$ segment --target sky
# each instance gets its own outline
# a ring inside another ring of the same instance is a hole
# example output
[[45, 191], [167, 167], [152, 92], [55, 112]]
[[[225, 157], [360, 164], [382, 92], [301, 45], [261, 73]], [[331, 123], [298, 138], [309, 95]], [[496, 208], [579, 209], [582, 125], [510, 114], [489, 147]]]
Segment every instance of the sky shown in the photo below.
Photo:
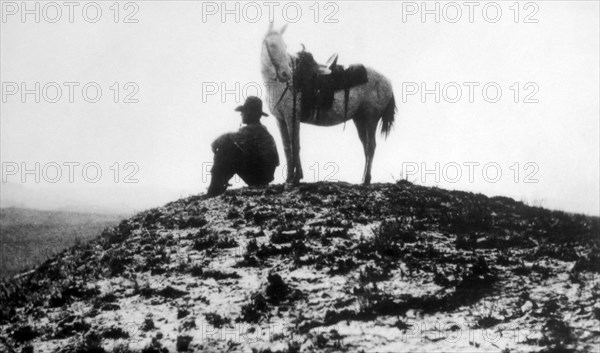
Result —
[[[268, 27], [271, 8], [276, 29], [288, 23], [284, 37], [290, 53], [299, 52], [301, 43], [323, 63], [336, 51], [341, 65], [364, 63], [391, 79], [398, 108], [394, 129], [386, 140], [379, 136], [372, 173], [374, 182], [394, 182], [404, 178], [419, 184], [511, 197], [535, 206], [600, 215], [599, 96], [599, 2], [591, 1], [481, 2], [468, 6], [461, 2], [407, 2], [373, 1], [322, 2], [228, 2], [225, 9], [221, 2], [161, 1], [114, 2], [110, 1], [82, 2], [70, 9], [62, 3], [25, 2], [2, 1], [0, 45], [2, 96], [0, 111], [0, 159], [2, 163], [2, 202], [21, 198], [24, 206], [43, 208], [93, 206], [104, 209], [138, 210], [206, 191], [210, 181], [211, 143], [219, 134], [240, 128], [240, 115], [232, 110], [251, 94], [266, 95], [260, 72], [261, 41]], [[361, 182], [364, 157], [353, 123], [326, 128], [301, 125], [301, 154], [306, 182], [333, 180], [355, 183]], [[262, 120], [277, 141], [280, 158], [284, 161], [282, 144], [273, 116]], [[276, 172], [276, 184], [284, 181], [281, 166]]]

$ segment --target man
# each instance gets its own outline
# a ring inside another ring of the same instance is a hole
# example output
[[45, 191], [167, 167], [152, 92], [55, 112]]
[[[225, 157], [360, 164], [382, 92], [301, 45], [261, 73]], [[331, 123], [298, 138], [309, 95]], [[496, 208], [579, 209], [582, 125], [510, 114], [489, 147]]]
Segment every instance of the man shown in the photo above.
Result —
[[275, 169], [279, 164], [279, 159], [274, 139], [264, 125], [260, 123], [261, 116], [269, 116], [262, 111], [262, 101], [259, 97], [249, 96], [243, 106], [239, 106], [234, 110], [241, 112], [242, 122], [246, 125], [237, 132], [228, 133], [220, 136], [211, 144], [214, 155], [214, 163], [211, 171], [212, 175], [211, 183], [207, 193], [207, 197], [213, 197], [222, 193], [227, 189], [229, 180], [237, 173], [248, 186], [265, 186], [272, 181]]

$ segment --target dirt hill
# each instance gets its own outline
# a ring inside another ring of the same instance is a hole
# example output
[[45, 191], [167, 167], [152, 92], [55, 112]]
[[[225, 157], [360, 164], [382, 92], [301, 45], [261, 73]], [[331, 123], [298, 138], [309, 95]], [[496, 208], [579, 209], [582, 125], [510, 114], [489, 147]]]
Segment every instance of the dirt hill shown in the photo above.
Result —
[[70, 248], [33, 271], [4, 282], [0, 287], [0, 343], [7, 351], [62, 352], [113, 352], [238, 351], [269, 352], [374, 351], [379, 352], [424, 351], [594, 351], [600, 342], [600, 256], [599, 219], [527, 206], [512, 199], [417, 186], [404, 181], [394, 184], [379, 184], [365, 187], [341, 183], [303, 184], [288, 191], [278, 184], [265, 189], [238, 189], [208, 201], [195, 196], [140, 213], [103, 232], [98, 239]]

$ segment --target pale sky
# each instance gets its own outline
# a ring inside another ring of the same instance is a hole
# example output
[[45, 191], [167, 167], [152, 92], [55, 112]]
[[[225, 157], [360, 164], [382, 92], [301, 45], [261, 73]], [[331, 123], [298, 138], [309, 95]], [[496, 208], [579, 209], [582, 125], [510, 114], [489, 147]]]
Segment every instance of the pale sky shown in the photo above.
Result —
[[[391, 79], [398, 107], [395, 127], [386, 141], [379, 137], [373, 168], [373, 182], [394, 182], [404, 176], [416, 183], [511, 197], [548, 208], [599, 215], [599, 179], [599, 3], [595, 1], [556, 1], [520, 2], [518, 17], [512, 1], [474, 5], [471, 24], [468, 7], [456, 1], [463, 15], [453, 24], [457, 8], [447, 2], [439, 2], [440, 23], [430, 14], [422, 21], [421, 2], [364, 1], [319, 3], [319, 14], [312, 2], [282, 3], [273, 9], [276, 28], [286, 23], [281, 9], [287, 4], [287, 21], [296, 21], [295, 8], [303, 9], [298, 21], [290, 24], [284, 36], [291, 54], [299, 50], [301, 42], [322, 62], [337, 51], [340, 64], [364, 63]], [[119, 23], [114, 22], [116, 11], [112, 2], [97, 1], [102, 12], [97, 22], [89, 23], [96, 15], [94, 5], [86, 8], [88, 18], [81, 15], [85, 2], [73, 9], [73, 24], [69, 19], [69, 8], [61, 5], [62, 16], [55, 24], [56, 10], [40, 2], [40, 23], [35, 23], [35, 14], [26, 15], [23, 24], [21, 2], [2, 2], [1, 45], [1, 74], [2, 88], [0, 157], [5, 180], [32, 190], [54, 190], [70, 200], [108, 205], [115, 203], [138, 209], [158, 205], [182, 196], [206, 192], [209, 180], [201, 165], [212, 162], [211, 141], [222, 133], [238, 129], [241, 117], [233, 109], [261, 83], [260, 66], [261, 41], [267, 29], [269, 7], [263, 2], [239, 3], [239, 22], [230, 14], [222, 22], [220, 2], [164, 1], [140, 1], [119, 7]], [[329, 178], [358, 184], [361, 180], [364, 158], [353, 122], [329, 128], [301, 126], [302, 159], [306, 183]], [[33, 170], [36, 161], [54, 177], [53, 163], [61, 166], [62, 180], [55, 184], [42, 180], [37, 184], [31, 175], [22, 183], [20, 169], [14, 176], [6, 170], [23, 163]], [[94, 162], [103, 171], [99, 183], [85, 181], [80, 166]], [[281, 161], [285, 161], [274, 117], [262, 119], [277, 141]], [[95, 96], [94, 84], [103, 92], [97, 103], [85, 102], [81, 88], [89, 82], [88, 98]], [[32, 89], [40, 82], [40, 104], [31, 93], [22, 101], [21, 88]], [[430, 93], [422, 103], [421, 88], [432, 90], [440, 84], [440, 103]], [[77, 162], [73, 183], [69, 183], [66, 162]], [[489, 169], [485, 179], [481, 172], [489, 162], [503, 173], [494, 183], [495, 169]], [[421, 167], [433, 170], [438, 162], [440, 182], [435, 182], [435, 171], [425, 176]], [[217, 85], [219, 94], [206, 96], [202, 90]], [[137, 103], [124, 103], [125, 97], [136, 90]], [[63, 93], [56, 103], [48, 102], [56, 96], [55, 81]], [[60, 201], [46, 198], [39, 203], [46, 208]], [[494, 86], [502, 90], [495, 104], [485, 100], [496, 95]], [[234, 92], [239, 82], [238, 94], [220, 95], [221, 87]], [[119, 162], [118, 184], [114, 182], [114, 163]], [[464, 82], [473, 82], [473, 102], [469, 102], [469, 86]], [[136, 184], [122, 182], [131, 171]], [[477, 163], [470, 182], [468, 164]], [[275, 183], [283, 182], [282, 171], [277, 169]], [[69, 102], [69, 85], [74, 88], [74, 102]], [[494, 24], [496, 3], [502, 12]], [[463, 95], [452, 104], [458, 86]], [[407, 166], [421, 169], [407, 176]], [[407, 89], [419, 88], [415, 95], [406, 95]], [[458, 165], [463, 175], [454, 183]], [[123, 23], [127, 15], [138, 23]], [[127, 161], [140, 168], [125, 168]], [[114, 102], [117, 85], [119, 89], [118, 103]], [[481, 88], [491, 86], [485, 97]]]

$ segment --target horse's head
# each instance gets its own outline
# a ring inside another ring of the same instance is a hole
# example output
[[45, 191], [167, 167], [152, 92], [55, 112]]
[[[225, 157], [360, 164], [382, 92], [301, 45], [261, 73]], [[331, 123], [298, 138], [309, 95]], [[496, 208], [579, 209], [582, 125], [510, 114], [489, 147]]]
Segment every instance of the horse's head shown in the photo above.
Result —
[[282, 27], [279, 31], [273, 30], [273, 23], [271, 22], [267, 33], [263, 41], [263, 54], [267, 63], [271, 65], [275, 73], [275, 78], [281, 82], [288, 82], [292, 77], [291, 57], [287, 54], [287, 46], [283, 39], [283, 34], [287, 28], [287, 24]]

